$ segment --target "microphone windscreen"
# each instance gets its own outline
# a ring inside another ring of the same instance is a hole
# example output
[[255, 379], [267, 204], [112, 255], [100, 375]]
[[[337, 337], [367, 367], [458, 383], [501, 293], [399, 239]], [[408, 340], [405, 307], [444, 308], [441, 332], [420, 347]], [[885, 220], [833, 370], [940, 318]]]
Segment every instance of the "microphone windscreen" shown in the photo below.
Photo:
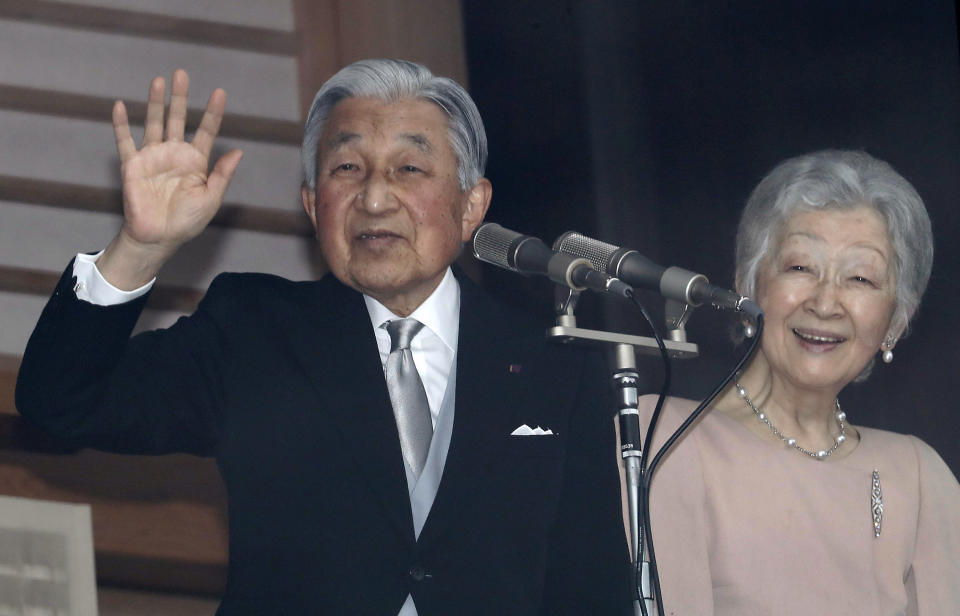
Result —
[[517, 271], [515, 267], [511, 265], [509, 257], [511, 246], [516, 240], [523, 237], [523, 235], [505, 228], [495, 223], [484, 223], [475, 230], [472, 240], [472, 250], [475, 257], [481, 260], [506, 269]]
[[619, 247], [588, 237], [573, 231], [568, 231], [557, 238], [553, 246], [554, 250], [587, 259], [596, 270], [614, 275], [608, 271], [611, 257], [618, 251]]

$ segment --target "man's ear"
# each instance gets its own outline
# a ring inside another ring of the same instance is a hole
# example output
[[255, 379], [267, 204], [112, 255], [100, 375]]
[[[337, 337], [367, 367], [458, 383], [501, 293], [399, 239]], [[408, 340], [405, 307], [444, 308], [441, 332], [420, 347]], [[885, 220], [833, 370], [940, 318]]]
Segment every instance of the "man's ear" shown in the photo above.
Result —
[[310, 189], [306, 183], [301, 186], [301, 197], [302, 205], [311, 222], [316, 234], [317, 228], [317, 224], [315, 206], [316, 194], [314, 190]]
[[492, 197], [492, 186], [489, 180], [485, 178], [482, 178], [468, 191], [466, 203], [462, 217], [462, 234], [461, 241], [468, 242], [471, 238], [474, 231], [484, 219]]

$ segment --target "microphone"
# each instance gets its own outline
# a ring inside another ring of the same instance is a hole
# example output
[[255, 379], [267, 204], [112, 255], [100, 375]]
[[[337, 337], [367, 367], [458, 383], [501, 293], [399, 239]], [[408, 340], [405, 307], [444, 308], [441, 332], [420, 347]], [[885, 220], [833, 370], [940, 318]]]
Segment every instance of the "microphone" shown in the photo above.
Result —
[[588, 289], [599, 292], [609, 292], [628, 299], [632, 293], [631, 287], [612, 276], [596, 270], [588, 259], [553, 250], [538, 238], [509, 230], [495, 223], [484, 223], [474, 231], [472, 239], [472, 252], [477, 259], [517, 273], [544, 275], [553, 281], [579, 291]]
[[711, 284], [704, 275], [674, 266], [664, 268], [634, 250], [618, 247], [569, 230], [556, 239], [553, 246], [554, 250], [589, 260], [596, 269], [618, 278], [632, 286], [655, 291], [667, 298], [677, 300], [692, 306], [699, 306], [704, 303], [745, 313], [755, 320], [763, 313], [760, 307], [750, 299], [734, 292]]

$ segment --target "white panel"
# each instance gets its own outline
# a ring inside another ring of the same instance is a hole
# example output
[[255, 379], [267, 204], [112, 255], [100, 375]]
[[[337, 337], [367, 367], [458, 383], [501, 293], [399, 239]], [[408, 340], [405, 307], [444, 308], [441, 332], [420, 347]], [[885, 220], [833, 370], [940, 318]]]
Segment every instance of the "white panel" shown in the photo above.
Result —
[[175, 68], [185, 68], [191, 76], [190, 106], [203, 107], [211, 90], [219, 86], [227, 90], [231, 112], [292, 120], [299, 120], [296, 58], [256, 53], [178, 42], [147, 39], [13, 21], [0, 20], [0, 59], [0, 83], [10, 84], [131, 100], [145, 100], [150, 79], [156, 75], [169, 76]]
[[72, 614], [93, 616], [98, 613], [94, 567], [94, 554], [90, 506], [7, 496], [0, 496], [0, 533], [3, 539], [3, 558], [4, 578], [9, 590], [0, 597], [0, 614]]
[[[48, 298], [35, 295], [20, 294], [0, 291], [0, 354], [22, 356], [28, 340], [46, 303]], [[137, 324], [134, 332], [169, 327], [181, 314], [165, 311], [145, 310]]]
[[259, 27], [290, 31], [294, 30], [294, 21], [292, 3], [287, 0], [205, 0], [201, 3], [194, 0], [60, 0], [70, 4], [105, 7], [185, 18], [197, 19], [239, 25]]
[[[252, 271], [273, 273], [295, 280], [316, 279], [320, 274], [312, 259], [314, 244], [313, 239], [248, 231], [227, 230], [212, 227], [182, 248], [165, 267], [160, 276], [161, 283], [205, 289], [216, 274], [225, 271]], [[93, 252], [104, 248], [119, 227], [120, 216], [37, 206], [0, 201], [0, 264], [60, 273], [76, 252]]]
[[[107, 188], [119, 188], [119, 164], [114, 141], [109, 109], [104, 109], [105, 122], [91, 121], [0, 110], [0, 174], [10, 175]], [[227, 202], [301, 212], [299, 189], [302, 179], [298, 146], [235, 139], [222, 139], [217, 142], [213, 156], [239, 146], [245, 153], [226, 196]], [[135, 139], [139, 143], [143, 130], [134, 126]]]

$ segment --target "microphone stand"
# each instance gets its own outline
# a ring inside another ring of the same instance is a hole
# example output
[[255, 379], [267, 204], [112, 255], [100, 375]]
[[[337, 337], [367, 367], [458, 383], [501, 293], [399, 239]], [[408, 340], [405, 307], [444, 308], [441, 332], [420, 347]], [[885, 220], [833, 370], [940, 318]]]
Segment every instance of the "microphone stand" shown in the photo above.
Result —
[[[577, 328], [574, 312], [579, 296], [579, 291], [557, 285], [555, 307], [558, 325], [547, 330], [547, 338], [563, 343], [583, 343], [593, 345], [614, 345], [615, 365], [612, 377], [618, 394], [617, 407], [620, 430], [620, 450], [625, 470], [631, 556], [630, 575], [636, 589], [638, 573], [640, 597], [633, 600], [634, 616], [654, 615], [654, 600], [650, 582], [649, 561], [638, 562], [644, 542], [640, 520], [642, 475], [640, 466], [642, 441], [638, 408], [638, 393], [639, 374], [637, 368], [636, 354], [659, 355], [659, 346], [654, 338]], [[673, 305], [667, 304], [667, 319], [671, 340], [663, 340], [670, 357], [688, 360], [698, 355], [698, 345], [686, 341], [684, 326], [690, 314], [690, 307], [677, 302]], [[640, 599], [645, 603], [642, 609]]]

